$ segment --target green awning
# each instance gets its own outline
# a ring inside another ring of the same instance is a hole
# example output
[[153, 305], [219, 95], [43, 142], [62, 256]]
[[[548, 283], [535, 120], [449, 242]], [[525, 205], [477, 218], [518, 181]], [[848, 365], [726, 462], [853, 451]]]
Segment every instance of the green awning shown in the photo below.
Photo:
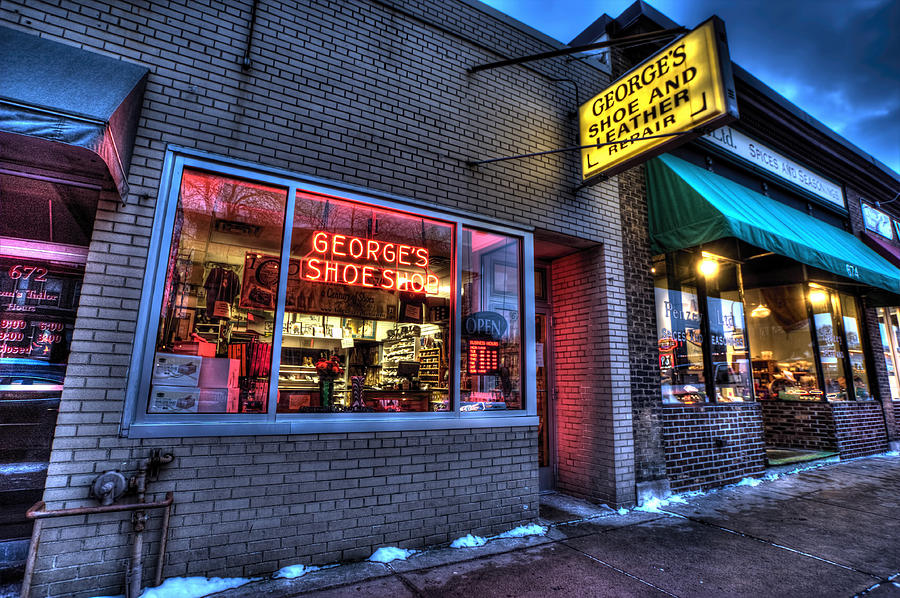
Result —
[[841, 276], [896, 293], [900, 293], [900, 271], [853, 235], [720, 176], [670, 155], [662, 155], [647, 163], [648, 211], [652, 248], [657, 254], [699, 245], [728, 237], [735, 237], [750, 244]]

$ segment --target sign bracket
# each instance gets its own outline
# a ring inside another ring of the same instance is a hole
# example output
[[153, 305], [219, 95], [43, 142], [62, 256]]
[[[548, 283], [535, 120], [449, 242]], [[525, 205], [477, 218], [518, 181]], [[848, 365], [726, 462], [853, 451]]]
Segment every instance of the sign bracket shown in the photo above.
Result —
[[534, 61], [562, 56], [635, 42], [643, 42], [666, 38], [685, 33], [689, 30], [683, 26], [660, 31], [637, 34], [600, 42], [577, 46], [514, 58], [507, 59], [479, 65], [466, 69], [469, 74], [500, 67], [516, 65]]

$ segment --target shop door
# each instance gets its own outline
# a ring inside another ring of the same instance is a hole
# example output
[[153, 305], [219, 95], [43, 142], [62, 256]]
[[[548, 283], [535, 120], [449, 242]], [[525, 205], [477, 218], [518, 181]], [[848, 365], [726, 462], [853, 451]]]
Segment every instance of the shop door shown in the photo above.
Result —
[[539, 482], [539, 489], [543, 491], [552, 490], [555, 486], [555, 466], [556, 460], [554, 430], [553, 398], [551, 385], [554, 378], [552, 370], [551, 355], [548, 339], [552, 338], [549, 329], [550, 317], [546, 311], [537, 309], [535, 326], [536, 348], [536, 368], [537, 410], [539, 419], [538, 438]]

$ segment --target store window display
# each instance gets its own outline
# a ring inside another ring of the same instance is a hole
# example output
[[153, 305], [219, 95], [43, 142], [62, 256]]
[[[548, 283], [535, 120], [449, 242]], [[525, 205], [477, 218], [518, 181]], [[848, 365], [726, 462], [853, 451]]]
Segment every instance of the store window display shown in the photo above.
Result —
[[278, 379], [278, 413], [379, 413], [446, 411], [450, 409], [449, 351], [452, 259], [454, 230], [453, 224], [328, 197], [300, 192], [296, 198], [291, 239], [291, 258], [282, 327], [281, 362]]
[[796, 284], [744, 290], [745, 308], [749, 311], [748, 326], [749, 344], [752, 350], [752, 364], [756, 398], [761, 400], [774, 399], [820, 400], [823, 392], [818, 386], [818, 375], [804, 289], [804, 285]]
[[894, 400], [900, 400], [900, 374], [898, 374], [898, 349], [900, 349], [900, 320], [897, 308], [877, 308], [880, 334], [885, 365], [891, 393]]
[[[307, 421], [346, 420], [350, 426], [362, 421], [412, 422], [401, 414], [418, 414], [438, 428], [454, 412], [463, 414], [509, 412], [514, 416], [528, 415], [523, 368], [525, 353], [523, 312], [534, 307], [525, 300], [525, 262], [531, 238], [500, 226], [491, 231], [470, 227], [466, 218], [436, 213], [422, 214], [359, 194], [335, 196], [332, 189], [242, 169], [206, 170], [206, 161], [188, 159], [191, 165], [175, 166], [175, 183], [158, 210], [164, 227], [158, 241], [158, 262], [146, 279], [153, 289], [147, 301], [149, 346], [136, 354], [129, 394], [136, 402], [135, 425], [224, 423], [236, 434], [238, 422], [260, 427], [283, 424], [301, 430]], [[330, 430], [345, 425], [330, 421]]]

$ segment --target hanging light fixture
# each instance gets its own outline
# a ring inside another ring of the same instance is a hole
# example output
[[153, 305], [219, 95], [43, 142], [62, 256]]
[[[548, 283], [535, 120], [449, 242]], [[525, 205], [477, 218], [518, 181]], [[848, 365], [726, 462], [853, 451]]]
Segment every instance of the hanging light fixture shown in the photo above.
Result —
[[767, 317], [771, 314], [771, 310], [764, 304], [760, 304], [753, 309], [750, 313], [750, 316], [756, 318], [763, 318]]
[[708, 278], [715, 276], [718, 272], [719, 266], [718, 262], [715, 260], [707, 258], [703, 258], [699, 263], [698, 268], [700, 273], [704, 276]]

